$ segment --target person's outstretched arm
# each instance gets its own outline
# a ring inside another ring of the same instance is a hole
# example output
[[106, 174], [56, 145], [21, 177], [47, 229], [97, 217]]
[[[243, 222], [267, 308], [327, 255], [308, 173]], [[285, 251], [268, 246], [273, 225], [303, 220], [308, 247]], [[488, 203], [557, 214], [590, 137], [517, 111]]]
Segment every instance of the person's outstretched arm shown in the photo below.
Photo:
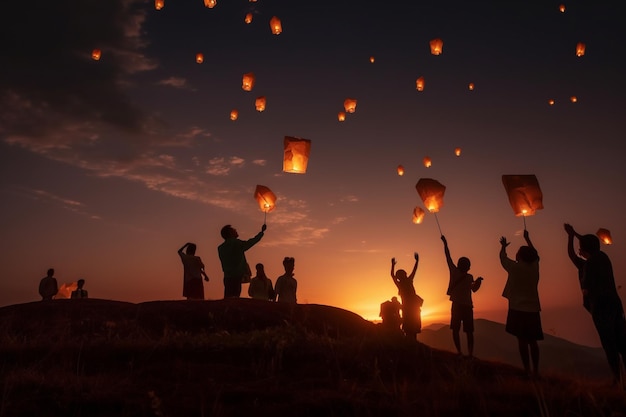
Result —
[[410, 279], [413, 279], [415, 275], [418, 266], [419, 260], [419, 256], [417, 252], [414, 252], [414, 255], [415, 263], [411, 273], [409, 276]]
[[449, 269], [455, 267], [455, 265], [451, 257], [451, 256], [448, 245], [447, 240], [444, 235], [441, 235], [441, 240], [443, 241], [444, 247], [444, 252], [446, 257], [446, 261], [448, 265]]
[[568, 255], [571, 261], [577, 266], [581, 258], [579, 257], [574, 248], [574, 237], [580, 238], [580, 236], [574, 229], [570, 224], [565, 223], [564, 228], [568, 235], [568, 240], [567, 247]]
[[536, 249], [533, 245], [531, 241], [529, 236], [529, 232], [526, 230], [524, 230], [523, 235], [526, 242], [528, 246], [536, 251]]
[[502, 236], [500, 240], [501, 247], [499, 255], [502, 266], [506, 269], [506, 263], [510, 261], [508, 257], [506, 252], [506, 248], [510, 243], [511, 242], [507, 242], [506, 237]]
[[395, 275], [395, 266], [396, 262], [395, 257], [391, 259], [391, 269], [390, 274], [392, 279], [395, 285], [396, 284], [397, 286], [397, 281]]

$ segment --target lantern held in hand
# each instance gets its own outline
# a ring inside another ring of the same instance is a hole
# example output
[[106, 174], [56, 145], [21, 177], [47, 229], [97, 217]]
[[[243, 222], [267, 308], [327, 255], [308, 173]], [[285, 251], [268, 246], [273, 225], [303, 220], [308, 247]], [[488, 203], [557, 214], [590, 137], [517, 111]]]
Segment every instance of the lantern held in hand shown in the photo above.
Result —
[[276, 196], [268, 187], [261, 185], [257, 185], [254, 193], [254, 197], [257, 201], [261, 210], [265, 213], [264, 224], [266, 219], [268, 212], [274, 210], [276, 201]]
[[502, 175], [502, 181], [508, 196], [510, 204], [516, 216], [523, 216], [534, 215], [536, 210], [543, 209], [542, 198], [542, 193], [537, 179], [535, 175]]
[[601, 242], [607, 245], [609, 245], [613, 243], [611, 235], [609, 230], [604, 228], [600, 228], [596, 233]]
[[311, 145], [311, 140], [286, 136], [284, 138], [284, 147], [283, 172], [305, 174], [307, 168]]

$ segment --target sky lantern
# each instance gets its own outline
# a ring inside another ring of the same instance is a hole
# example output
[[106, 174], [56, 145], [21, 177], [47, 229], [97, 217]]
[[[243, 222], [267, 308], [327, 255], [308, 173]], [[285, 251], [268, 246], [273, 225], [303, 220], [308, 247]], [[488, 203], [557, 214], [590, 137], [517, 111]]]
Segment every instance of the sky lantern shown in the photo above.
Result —
[[443, 199], [446, 187], [436, 180], [429, 178], [420, 178], [416, 185], [416, 189], [425, 206], [429, 212], [434, 213], [438, 212], [443, 206]]
[[413, 211], [413, 215], [412, 220], [414, 224], [421, 224], [423, 221], [425, 216], [425, 212], [424, 211], [421, 207], [417, 206], [416, 206]]
[[416, 87], [417, 91], [421, 91], [420, 92], [424, 90], [424, 85], [425, 83], [423, 75], [416, 79]]
[[374, 56], [370, 56], [369, 60], [371, 62], [369, 63], [373, 63], [375, 62], [375, 58]]
[[254, 73], [250, 72], [243, 75], [242, 82], [242, 89], [246, 91], [251, 91], [254, 86], [255, 81], [255, 77]]
[[601, 241], [602, 242], [607, 245], [611, 245], [613, 243], [611, 235], [609, 230], [604, 228], [600, 228], [596, 233], [596, 234]]
[[283, 171], [289, 173], [295, 173], [302, 174], [306, 173], [307, 166], [310, 153], [311, 144], [311, 140], [294, 137], [286, 136], [284, 138], [284, 148]]
[[245, 23], [250, 24], [252, 22], [253, 18], [253, 14], [251, 13], [247, 13], [244, 19]]
[[270, 20], [270, 27], [273, 34], [278, 35], [282, 32], [282, 27], [281, 22], [279, 18], [275, 16], [273, 16]]
[[565, 9], [565, 5], [564, 4], [560, 4], [559, 7], [559, 11], [562, 13], [564, 13], [566, 8]]
[[217, 0], [204, 0], [204, 5], [208, 8], [214, 8], [216, 5], [217, 4]]
[[432, 161], [430, 157], [428, 156], [427, 156], [423, 158], [423, 165], [427, 168], [431, 167], [432, 165]]
[[543, 197], [538, 181], [535, 175], [502, 175], [502, 181], [508, 196], [510, 204], [516, 216], [523, 216], [525, 225], [525, 216], [534, 215], [536, 210], [543, 209], [542, 197]]
[[576, 46], [576, 56], [579, 57], [584, 56], [585, 52], [585, 47], [586, 47], [585, 43], [579, 42]]
[[101, 50], [99, 49], [93, 49], [92, 52], [91, 57], [92, 55], [92, 59], [97, 61], [100, 60], [101, 56]]
[[260, 208], [265, 214], [264, 223], [266, 222], [267, 213], [275, 209], [276, 200], [277, 200], [276, 196], [268, 187], [261, 185], [257, 185], [254, 193], [254, 197], [258, 203]]
[[356, 99], [347, 98], [344, 102], [344, 108], [347, 113], [354, 113], [356, 109], [357, 104], [357, 100]]
[[435, 38], [430, 41], [430, 46], [431, 54], [434, 55], [438, 55], [442, 54], [443, 46], [443, 42], [440, 38]]
[[265, 96], [260, 96], [256, 98], [255, 103], [255, 107], [257, 111], [262, 112], [265, 110], [266, 106], [266, 100]]
[[471, 81], [468, 85], [468, 89], [471, 91], [473, 91], [475, 87], [474, 83], [472, 82]]
[[570, 100], [572, 103], [576, 103], [577, 102], [577, 98], [576, 96], [572, 96], [571, 95]]
[[461, 149], [460, 147], [456, 147], [454, 151], [455, 155], [456, 157], [457, 155], [457, 157], [461, 155]]
[[236, 109], [232, 109], [230, 113], [230, 120], [234, 121], [238, 119], [238, 110]]
[[204, 59], [203, 54], [201, 53], [197, 53], [196, 56], [196, 61], [198, 64], [202, 64]]
[[397, 168], [397, 173], [399, 176], [403, 176], [405, 172], [404, 167], [402, 165], [398, 165]]
[[53, 298], [56, 299], [70, 299], [71, 297], [72, 292], [76, 290], [78, 286], [77, 282], [73, 282], [69, 283], [64, 283], [59, 286], [57, 293]]
[[553, 99], [549, 99], [548, 102], [549, 105], [552, 106], [555, 104], [555, 100]]
[[342, 111], [338, 112], [338, 121], [342, 122], [345, 121], [346, 117], [346, 113]]
[[155, 0], [155, 9], [157, 10], [161, 10], [164, 6], [164, 0]]

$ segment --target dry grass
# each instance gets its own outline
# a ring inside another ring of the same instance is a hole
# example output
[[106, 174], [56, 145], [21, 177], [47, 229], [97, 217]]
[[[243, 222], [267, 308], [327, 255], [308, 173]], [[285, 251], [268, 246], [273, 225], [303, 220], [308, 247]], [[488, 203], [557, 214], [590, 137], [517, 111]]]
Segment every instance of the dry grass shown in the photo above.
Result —
[[468, 359], [383, 334], [378, 327], [347, 311], [326, 306], [304, 305], [296, 308], [246, 299], [199, 302], [156, 302], [137, 305], [100, 300], [72, 300], [11, 306], [0, 309], [0, 416], [243, 416], [415, 416], [623, 416], [626, 404], [625, 392], [602, 384], [551, 376], [535, 381], [526, 379], [519, 369], [503, 364]]

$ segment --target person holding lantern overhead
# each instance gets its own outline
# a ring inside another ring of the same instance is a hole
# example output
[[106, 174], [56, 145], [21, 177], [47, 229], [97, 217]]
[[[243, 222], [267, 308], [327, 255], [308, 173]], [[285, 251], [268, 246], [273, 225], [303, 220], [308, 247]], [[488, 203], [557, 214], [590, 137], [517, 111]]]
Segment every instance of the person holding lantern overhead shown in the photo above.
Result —
[[406, 271], [402, 269], [395, 271], [396, 259], [394, 258], [391, 259], [391, 276], [394, 283], [398, 289], [398, 293], [401, 297], [402, 309], [402, 329], [406, 337], [410, 340], [415, 341], [418, 333], [421, 333], [421, 307], [423, 303], [423, 299], [417, 295], [413, 283], [419, 260], [419, 256], [416, 251], [414, 254], [415, 263], [411, 272], [408, 276]]
[[444, 235], [440, 235], [444, 245], [444, 251], [450, 275], [447, 294], [452, 302], [450, 327], [452, 331], [453, 341], [459, 355], [462, 355], [460, 339], [460, 333], [461, 323], [463, 323], [463, 329], [467, 337], [468, 356], [473, 358], [474, 336], [474, 322], [473, 311], [472, 292], [476, 292], [480, 288], [483, 278], [479, 276], [475, 281], [472, 275], [468, 273], [471, 266], [470, 258], [464, 257], [460, 257], [456, 265], [453, 263], [447, 241]]
[[238, 231], [230, 225], [225, 225], [221, 230], [221, 235], [224, 240], [224, 242], [218, 246], [218, 253], [224, 275], [224, 298], [235, 297], [241, 297], [242, 281], [250, 278], [251, 272], [245, 256], [245, 252], [261, 240], [267, 227], [264, 223], [260, 232], [255, 236], [245, 241], [239, 239]]
[[[622, 303], [615, 285], [612, 264], [609, 258], [600, 248], [600, 241], [597, 236], [592, 234], [582, 235], [578, 234], [570, 224], [563, 224], [568, 236], [568, 256], [577, 269], [580, 286], [583, 294], [583, 305], [591, 314], [594, 325], [597, 331], [616, 385], [620, 384], [620, 355], [623, 362], [626, 366], [626, 322]], [[580, 249], [580, 256], [574, 251], [574, 237], [578, 238]]]
[[[539, 355], [539, 349], [537, 341], [544, 339], [540, 315], [540, 302], [538, 293], [539, 271], [539, 255], [530, 240], [528, 231], [524, 229], [524, 238], [527, 244], [526, 246], [521, 246], [516, 254], [515, 261], [507, 257], [506, 247], [510, 244], [504, 236], [500, 238], [501, 247], [499, 255], [502, 267], [509, 273], [502, 296], [508, 299], [508, 311], [505, 330], [509, 333], [517, 337], [519, 351], [525, 372], [530, 376], [538, 377]], [[532, 375], [529, 357], [529, 350], [532, 361]]]

